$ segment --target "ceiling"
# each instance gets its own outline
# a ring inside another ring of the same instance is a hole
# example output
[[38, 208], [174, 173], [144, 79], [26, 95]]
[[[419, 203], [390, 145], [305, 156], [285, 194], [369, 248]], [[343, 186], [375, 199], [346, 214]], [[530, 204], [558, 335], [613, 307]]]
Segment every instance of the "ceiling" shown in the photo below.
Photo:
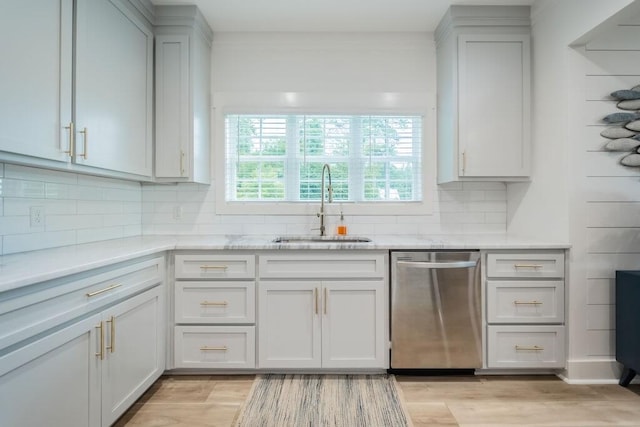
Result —
[[438, 23], [450, 5], [454, 4], [477, 5], [530, 5], [535, 0], [341, 0], [151, 0], [154, 5], [196, 4], [215, 32], [365, 32], [434, 31]]

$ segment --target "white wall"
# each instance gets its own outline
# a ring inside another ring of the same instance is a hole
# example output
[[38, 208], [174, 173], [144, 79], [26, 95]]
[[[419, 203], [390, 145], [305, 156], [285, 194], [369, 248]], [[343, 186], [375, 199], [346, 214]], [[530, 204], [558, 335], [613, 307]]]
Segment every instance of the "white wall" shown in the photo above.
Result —
[[[274, 106], [301, 111], [351, 111], [361, 109], [385, 111], [424, 111], [430, 124], [425, 137], [428, 161], [425, 170], [429, 177], [425, 193], [432, 201], [432, 212], [409, 215], [404, 214], [376, 215], [375, 209], [353, 212], [346, 219], [350, 234], [380, 235], [384, 234], [427, 235], [446, 233], [479, 233], [504, 232], [506, 219], [506, 187], [500, 183], [451, 184], [438, 187], [435, 183], [435, 46], [432, 33], [352, 33], [338, 34], [299, 33], [217, 33], [214, 37], [212, 57], [212, 84], [214, 112], [214, 173], [212, 186], [190, 185], [164, 186], [147, 184], [143, 188], [143, 234], [204, 233], [261, 235], [292, 234], [306, 234], [319, 224], [315, 216], [318, 206], [310, 203], [307, 215], [265, 215], [256, 210], [240, 215], [223, 214], [217, 192], [223, 189], [222, 169], [223, 147], [222, 127], [216, 119], [224, 109], [249, 108], [253, 110]], [[328, 205], [328, 229], [333, 230], [339, 209], [338, 204]]]
[[[141, 206], [142, 191], [139, 183], [29, 167], [0, 163], [0, 255], [59, 246], [132, 236], [141, 234]], [[30, 210], [32, 206], [42, 207], [44, 214], [43, 226], [32, 227], [30, 223]]]
[[[548, 1], [536, 2], [532, 12], [534, 81], [533, 130], [533, 181], [528, 184], [513, 184], [508, 187], [508, 232], [551, 239], [566, 240], [571, 243], [567, 296], [568, 352], [567, 378], [573, 382], [615, 381], [619, 374], [614, 360], [613, 279], [616, 268], [635, 268], [640, 266], [634, 254], [640, 248], [635, 238], [638, 222], [633, 220], [639, 191], [632, 187], [638, 173], [616, 165], [618, 155], [602, 152], [603, 138], [599, 137], [603, 116], [615, 110], [615, 105], [607, 95], [614, 90], [629, 87], [639, 83], [640, 57], [637, 53], [617, 50], [623, 40], [627, 49], [634, 44], [640, 48], [638, 33], [611, 24], [623, 16], [629, 17], [629, 11], [616, 14], [631, 2], [626, 0], [609, 2], [568, 0], [562, 2]], [[578, 39], [588, 43], [587, 47], [570, 45]]]

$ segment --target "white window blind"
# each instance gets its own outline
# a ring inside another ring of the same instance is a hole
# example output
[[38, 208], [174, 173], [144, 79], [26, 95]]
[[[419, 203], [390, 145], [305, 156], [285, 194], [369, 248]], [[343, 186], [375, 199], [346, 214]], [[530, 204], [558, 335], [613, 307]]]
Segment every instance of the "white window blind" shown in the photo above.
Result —
[[422, 155], [422, 116], [366, 115], [316, 115], [231, 114], [225, 116], [226, 151], [225, 168], [225, 192], [227, 201], [260, 202], [280, 202], [319, 201], [321, 196], [321, 171], [325, 163], [330, 165], [334, 201], [357, 202], [422, 201]]

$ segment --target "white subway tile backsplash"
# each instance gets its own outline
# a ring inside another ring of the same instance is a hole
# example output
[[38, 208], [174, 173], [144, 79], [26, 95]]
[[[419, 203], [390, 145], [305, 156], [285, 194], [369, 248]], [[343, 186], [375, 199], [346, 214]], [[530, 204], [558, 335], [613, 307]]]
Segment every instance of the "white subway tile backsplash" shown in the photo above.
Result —
[[50, 232], [44, 231], [44, 232], [21, 234], [9, 234], [3, 236], [3, 253], [6, 254], [29, 251], [73, 244], [78, 243], [76, 239], [76, 231], [56, 231]]
[[16, 179], [4, 178], [2, 181], [2, 197], [34, 198], [45, 198], [45, 186], [44, 182], [32, 181], [28, 181]]
[[79, 182], [76, 174], [72, 173], [56, 171], [20, 165], [6, 164], [5, 167], [5, 177], [19, 180], [44, 182], [75, 185]]
[[[20, 252], [141, 234], [142, 191], [140, 183], [115, 179], [82, 175], [75, 173], [56, 171], [10, 164], [0, 164], [3, 177], [0, 182], [0, 202], [1, 206], [0, 227], [1, 254]], [[44, 207], [44, 225], [33, 228], [30, 223], [30, 209], [34, 206]]]
[[482, 191], [493, 190], [506, 191], [506, 184], [502, 182], [482, 182], [478, 181], [478, 182], [467, 181], [462, 183], [463, 190], [484, 190]]
[[81, 244], [82, 243], [96, 242], [97, 241], [114, 239], [124, 237], [123, 231], [122, 227], [115, 226], [117, 227], [105, 227], [85, 229], [81, 229], [76, 231], [77, 235], [77, 243]]
[[46, 227], [47, 231], [75, 230], [84, 229], [93, 229], [102, 227], [104, 224], [104, 219], [103, 215], [77, 215], [46, 215]]
[[177, 202], [177, 190], [171, 191], [147, 191], [143, 192], [142, 197], [142, 202]]
[[73, 200], [77, 199], [78, 185], [56, 183], [52, 182], [47, 182], [49, 183], [45, 183], [45, 197], [48, 199], [60, 199]]
[[32, 233], [33, 231], [30, 226], [30, 220], [28, 216], [2, 216], [0, 219], [0, 235], [10, 234], [27, 233]]
[[[195, 234], [252, 235], [309, 234], [318, 233], [319, 221], [315, 214], [318, 209], [310, 209], [308, 214], [287, 216], [262, 214], [259, 208], [246, 207], [248, 215], [216, 215], [215, 185], [187, 184], [150, 184], [4, 164], [0, 164], [0, 207], [2, 214], [0, 221], [2, 253], [8, 253], [143, 234]], [[506, 228], [506, 188], [503, 183], [457, 182], [433, 186], [433, 212], [423, 215], [375, 215], [375, 208], [371, 207], [362, 215], [344, 215], [349, 234], [368, 235], [425, 235], [504, 232]], [[28, 226], [30, 208], [36, 205], [45, 207], [45, 226], [36, 232]], [[327, 205], [328, 215], [326, 219], [327, 234], [334, 234], [341, 207], [336, 203]]]
[[77, 214], [117, 214], [123, 212], [123, 204], [110, 201], [92, 201], [79, 200], [77, 203]]

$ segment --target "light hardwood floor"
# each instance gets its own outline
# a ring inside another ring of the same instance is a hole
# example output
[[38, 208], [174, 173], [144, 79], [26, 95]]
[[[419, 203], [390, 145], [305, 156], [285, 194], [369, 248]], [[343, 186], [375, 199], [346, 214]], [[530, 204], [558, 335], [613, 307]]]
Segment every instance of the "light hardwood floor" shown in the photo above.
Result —
[[[537, 376], [417, 377], [396, 376], [402, 396], [415, 427], [464, 427], [523, 426], [532, 427], [549, 426], [578, 427], [601, 426], [640, 426], [640, 384], [624, 388], [617, 385], [570, 385], [553, 376]], [[254, 376], [162, 376], [114, 426], [129, 426], [230, 427], [237, 415], [251, 388]]]

